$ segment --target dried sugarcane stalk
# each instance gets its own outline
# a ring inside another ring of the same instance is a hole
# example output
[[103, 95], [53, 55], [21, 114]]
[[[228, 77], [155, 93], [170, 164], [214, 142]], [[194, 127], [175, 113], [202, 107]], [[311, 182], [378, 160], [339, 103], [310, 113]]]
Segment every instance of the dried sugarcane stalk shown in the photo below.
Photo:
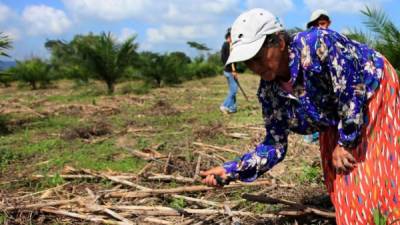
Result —
[[48, 208], [41, 208], [40, 211], [46, 212], [48, 213], [60, 215], [70, 217], [79, 219], [87, 221], [105, 224], [114, 225], [127, 225], [126, 223], [118, 221], [110, 220], [103, 219], [102, 217], [91, 215], [84, 215], [73, 212], [71, 212], [64, 210]]
[[138, 173], [137, 176], [138, 178], [142, 176], [144, 172], [145, 174], [146, 170], [147, 172], [148, 170], [152, 165], [153, 167], [153, 162], [150, 162], [144, 166]]
[[171, 174], [171, 155], [172, 157], [171, 151], [168, 155], [168, 157], [165, 163], [163, 171], [164, 174], [167, 175]]
[[304, 205], [291, 201], [283, 199], [279, 199], [266, 196], [262, 195], [257, 195], [243, 194], [242, 197], [250, 201], [254, 201], [262, 203], [273, 204], [283, 204], [288, 205], [294, 207], [302, 212], [311, 213], [313, 213], [320, 216], [330, 218], [335, 218], [335, 213], [322, 210]]
[[[192, 225], [201, 225], [217, 217], [217, 215], [212, 215], [203, 220], [195, 224]], [[241, 200], [240, 202], [236, 203], [235, 204], [231, 206], [231, 208], [235, 208], [239, 206], [241, 204]], [[256, 194], [260, 194], [265, 192], [265, 189], [262, 190], [257, 192], [256, 193]]]
[[55, 187], [40, 191], [32, 193], [27, 194], [22, 196], [17, 197], [14, 199], [20, 199], [33, 196], [35, 195], [42, 194], [40, 198], [42, 199], [49, 195], [48, 193], [61, 188], [69, 184], [70, 184], [70, 182], [66, 182], [66, 183], [59, 185]]
[[151, 217], [147, 217], [142, 221], [154, 224], [170, 225], [175, 224], [169, 221], [163, 220], [157, 218]]
[[94, 172], [90, 170], [86, 169], [83, 169], [82, 171], [96, 177], [108, 179], [116, 183], [124, 184], [125, 185], [136, 188], [140, 190], [150, 190], [149, 188], [142, 186], [126, 180], [118, 178], [119, 177], [111, 176], [106, 174]]
[[64, 179], [97, 179], [98, 177], [90, 175], [84, 174], [78, 174], [74, 175], [32, 175], [32, 178], [37, 179], [43, 178], [47, 178], [60, 177]]
[[201, 159], [201, 155], [199, 155], [197, 161], [195, 171], [193, 178], [193, 181], [195, 181], [198, 177], [200, 171]]
[[[225, 210], [221, 209], [194, 209], [186, 208], [176, 209], [168, 207], [160, 206], [140, 206], [132, 205], [122, 206], [116, 205], [114, 206], [103, 206], [110, 208], [123, 211], [127, 211], [133, 214], [138, 215], [147, 215], [151, 216], [155, 215], [160, 216], [179, 216], [183, 214], [212, 215], [217, 214], [222, 215], [226, 215]], [[257, 214], [250, 212], [235, 211], [231, 211], [232, 216], [247, 216], [267, 218], [276, 218], [277, 216], [273, 214]]]
[[177, 198], [181, 198], [189, 202], [193, 202], [202, 204], [202, 205], [218, 207], [223, 207], [223, 204], [217, 202], [201, 199], [189, 197], [182, 195], [173, 194], [172, 197]]
[[[200, 186], [192, 186], [176, 188], [166, 189], [155, 189], [138, 191], [130, 192], [112, 192], [107, 195], [107, 197], [114, 197], [137, 198], [141, 198], [151, 196], [167, 194], [171, 194], [187, 192], [197, 192], [213, 190], [217, 189], [216, 187], [210, 187], [202, 185], [198, 185]], [[243, 182], [234, 183], [222, 187], [218, 187], [218, 189], [222, 189], [236, 188], [248, 186], [269, 185], [272, 183], [268, 180], [264, 180], [266, 181], [260, 181], [249, 183], [241, 183]]]
[[153, 175], [149, 177], [145, 178], [148, 180], [166, 181], [174, 181], [186, 183], [192, 183], [196, 181], [192, 178], [185, 177], [177, 175], [169, 175], [159, 174], [153, 173]]
[[234, 216], [231, 209], [230, 208], [227, 204], [224, 204], [224, 208], [225, 212], [229, 215], [228, 216], [232, 218], [232, 224], [235, 225], [240, 225], [240, 220], [239, 218]]
[[78, 198], [74, 198], [76, 199], [64, 200], [54, 201], [43, 203], [31, 204], [27, 205], [23, 205], [7, 207], [3, 205], [0, 205], [0, 210], [6, 211], [17, 210], [21, 209], [22, 210], [33, 209], [37, 209], [50, 206], [65, 205], [65, 204], [76, 203], [80, 201], [82, 199]]
[[[33, 175], [32, 178], [36, 179], [47, 178], [60, 177], [64, 179], [97, 179], [101, 177], [93, 175], [87, 174], [61, 174], [59, 175]], [[138, 176], [134, 175], [130, 176], [124, 175], [120, 175], [116, 176], [112, 176], [119, 179], [134, 179]]]
[[128, 225], [132, 225], [135, 224], [135, 223], [127, 219], [121, 215], [117, 213], [112, 210], [102, 206], [94, 203], [95, 202], [89, 202], [85, 204], [85, 207], [91, 211], [95, 212], [100, 211], [105, 213], [112, 217], [121, 221], [125, 223], [124, 224]]

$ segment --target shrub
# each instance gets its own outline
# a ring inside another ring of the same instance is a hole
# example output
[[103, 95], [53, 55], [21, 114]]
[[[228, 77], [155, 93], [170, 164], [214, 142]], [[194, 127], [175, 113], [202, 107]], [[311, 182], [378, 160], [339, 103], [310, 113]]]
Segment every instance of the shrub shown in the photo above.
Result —
[[33, 89], [37, 89], [39, 83], [41, 88], [47, 87], [51, 82], [53, 78], [49, 72], [51, 67], [44, 61], [39, 58], [33, 58], [25, 61], [17, 61], [17, 66], [11, 69], [10, 68], [10, 72], [14, 74], [17, 80], [28, 83]]
[[187, 74], [188, 65], [190, 62], [190, 58], [183, 53], [179, 52], [175, 52], [161, 55], [161, 54], [150, 52], [142, 52], [140, 55], [140, 67], [141, 75], [145, 82], [149, 84], [153, 84], [159, 87], [164, 84], [168, 85], [181, 83], [184, 79], [186, 73]]
[[204, 62], [195, 62], [191, 63], [188, 67], [188, 78], [192, 79], [199, 78], [211, 77], [222, 73], [223, 68], [220, 66], [208, 63], [203, 61]]

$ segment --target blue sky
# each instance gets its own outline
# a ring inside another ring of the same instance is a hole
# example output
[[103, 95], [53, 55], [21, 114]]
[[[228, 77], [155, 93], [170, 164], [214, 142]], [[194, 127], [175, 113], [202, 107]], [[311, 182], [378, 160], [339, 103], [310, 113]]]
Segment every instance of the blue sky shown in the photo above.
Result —
[[112, 32], [117, 39], [122, 40], [131, 35], [136, 34], [141, 51], [148, 50], [158, 52], [182, 51], [192, 56], [197, 53], [186, 45], [186, 41], [196, 41], [204, 43], [215, 51], [219, 50], [223, 40], [224, 32], [240, 13], [251, 8], [260, 7], [269, 10], [281, 18], [287, 27], [304, 27], [312, 11], [319, 8], [328, 10], [333, 23], [331, 28], [338, 31], [343, 32], [351, 28], [365, 28], [362, 22], [364, 18], [359, 11], [367, 5], [377, 7], [385, 10], [391, 20], [399, 27], [400, 23], [400, 1], [396, 0], [28, 0], [24, 1], [12, 0], [0, 0], [0, 31], [10, 36], [13, 40], [14, 49], [8, 52], [12, 58], [22, 60], [33, 56], [48, 57], [49, 54], [44, 47], [44, 42], [48, 39], [54, 39], [71, 40], [74, 35], [91, 32], [98, 33], [103, 31]]

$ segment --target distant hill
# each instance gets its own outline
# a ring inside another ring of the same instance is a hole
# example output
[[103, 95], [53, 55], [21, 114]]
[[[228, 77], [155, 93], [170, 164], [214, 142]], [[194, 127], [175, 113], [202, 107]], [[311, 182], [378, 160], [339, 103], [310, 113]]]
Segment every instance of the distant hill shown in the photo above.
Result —
[[13, 67], [17, 64], [16, 63], [15, 61], [0, 61], [0, 71], [8, 69], [8, 68]]

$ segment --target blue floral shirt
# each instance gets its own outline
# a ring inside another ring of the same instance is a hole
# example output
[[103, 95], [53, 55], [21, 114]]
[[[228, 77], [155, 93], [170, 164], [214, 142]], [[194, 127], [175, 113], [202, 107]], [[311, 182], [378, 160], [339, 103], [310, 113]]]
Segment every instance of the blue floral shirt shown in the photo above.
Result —
[[269, 81], [261, 80], [257, 95], [261, 104], [266, 131], [266, 138], [254, 150], [233, 161], [228, 162], [223, 165], [229, 177], [249, 182], [255, 179], [278, 163], [283, 160], [287, 149], [288, 136], [290, 131], [302, 134], [310, 134], [317, 131], [321, 131], [330, 126], [338, 127], [339, 139], [338, 144], [347, 148], [356, 147], [359, 141], [362, 127], [367, 121], [365, 110], [367, 100], [371, 97], [378, 86], [383, 73], [384, 59], [380, 54], [367, 46], [354, 41], [334, 31], [327, 29], [312, 28], [294, 36], [289, 47], [289, 64], [291, 76], [290, 82], [293, 88], [291, 92], [286, 91], [278, 81]]

